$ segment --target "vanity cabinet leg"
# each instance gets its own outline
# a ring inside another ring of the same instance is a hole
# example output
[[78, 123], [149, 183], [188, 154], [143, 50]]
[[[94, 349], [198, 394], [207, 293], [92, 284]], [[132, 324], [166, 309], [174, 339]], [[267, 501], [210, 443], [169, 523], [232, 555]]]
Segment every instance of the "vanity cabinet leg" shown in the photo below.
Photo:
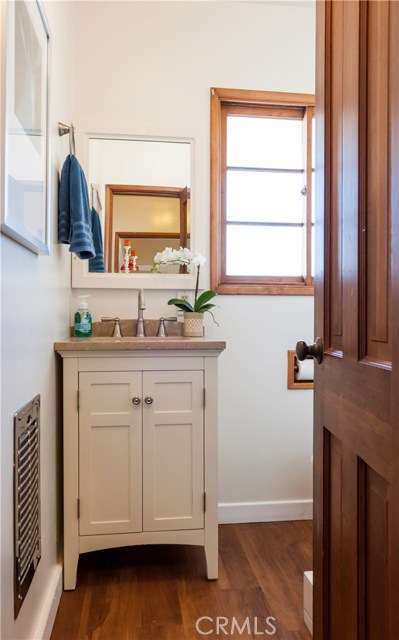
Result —
[[213, 535], [205, 534], [205, 551], [207, 571], [207, 576], [208, 580], [216, 580], [218, 577], [218, 533], [217, 528]]
[[69, 556], [65, 555], [64, 560], [63, 574], [64, 582], [64, 590], [73, 590], [76, 588], [78, 563], [79, 559], [79, 554], [75, 555], [70, 554]]

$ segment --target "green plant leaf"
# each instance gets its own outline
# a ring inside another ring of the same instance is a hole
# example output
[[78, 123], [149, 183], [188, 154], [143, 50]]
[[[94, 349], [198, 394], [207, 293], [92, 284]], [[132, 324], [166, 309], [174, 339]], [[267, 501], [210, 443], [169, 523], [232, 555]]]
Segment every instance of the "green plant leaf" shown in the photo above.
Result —
[[195, 308], [194, 310], [197, 312], [205, 312], [210, 310], [210, 309], [215, 307], [219, 305], [211, 304], [204, 304], [206, 305], [202, 305], [201, 308]]
[[200, 295], [196, 301], [195, 306], [195, 310], [198, 311], [202, 308], [201, 307], [214, 297], [217, 295], [215, 291], [211, 290], [206, 290], [208, 291], [205, 291]]
[[178, 307], [180, 309], [184, 311], [193, 312], [194, 310], [193, 306], [187, 301], [180, 299], [179, 299], [173, 298], [175, 299], [171, 299], [168, 301], [168, 305], [174, 305]]

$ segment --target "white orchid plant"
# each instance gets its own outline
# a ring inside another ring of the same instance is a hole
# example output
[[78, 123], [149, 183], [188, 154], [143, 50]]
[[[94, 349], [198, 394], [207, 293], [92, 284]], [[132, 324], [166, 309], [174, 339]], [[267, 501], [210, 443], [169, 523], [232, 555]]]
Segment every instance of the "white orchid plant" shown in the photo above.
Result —
[[168, 302], [169, 305], [174, 305], [185, 312], [196, 312], [200, 313], [207, 312], [211, 313], [213, 320], [217, 324], [211, 311], [216, 305], [208, 302], [217, 295], [215, 291], [211, 290], [205, 291], [198, 296], [199, 278], [201, 265], [205, 263], [206, 258], [198, 252], [193, 252], [187, 248], [173, 249], [167, 246], [162, 252], [158, 252], [154, 257], [152, 272], [157, 272], [162, 264], [177, 264], [189, 266], [189, 268], [196, 267], [196, 282], [194, 300], [193, 304], [186, 300], [177, 298], [170, 299]]

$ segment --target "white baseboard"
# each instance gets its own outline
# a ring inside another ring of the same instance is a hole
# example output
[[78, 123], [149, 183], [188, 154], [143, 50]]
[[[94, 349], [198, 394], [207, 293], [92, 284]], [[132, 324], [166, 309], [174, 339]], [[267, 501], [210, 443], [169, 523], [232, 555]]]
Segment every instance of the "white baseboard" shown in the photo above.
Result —
[[239, 523], [262, 522], [284, 521], [301, 520], [308, 520], [312, 519], [313, 513], [313, 500], [294, 500], [292, 501], [254, 502], [240, 503], [220, 503], [218, 508], [219, 524], [226, 524]]
[[59, 564], [55, 566], [50, 584], [46, 594], [44, 604], [40, 613], [38, 622], [36, 626], [36, 630], [33, 637], [42, 640], [50, 640], [52, 630], [59, 604], [62, 592], [62, 565]]

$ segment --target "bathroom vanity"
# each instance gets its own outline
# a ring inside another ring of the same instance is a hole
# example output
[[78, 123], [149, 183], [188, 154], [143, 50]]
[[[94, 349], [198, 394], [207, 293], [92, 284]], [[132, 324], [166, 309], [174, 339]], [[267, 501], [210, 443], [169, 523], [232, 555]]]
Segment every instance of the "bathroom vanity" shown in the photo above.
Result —
[[208, 579], [216, 579], [218, 574], [217, 483], [217, 408], [218, 358], [226, 343], [202, 338], [166, 337], [121, 338], [71, 338], [55, 344], [55, 350], [63, 357], [64, 433], [64, 589], [74, 589], [76, 585], [78, 560], [81, 553], [107, 548], [143, 544], [183, 544], [204, 546]]

